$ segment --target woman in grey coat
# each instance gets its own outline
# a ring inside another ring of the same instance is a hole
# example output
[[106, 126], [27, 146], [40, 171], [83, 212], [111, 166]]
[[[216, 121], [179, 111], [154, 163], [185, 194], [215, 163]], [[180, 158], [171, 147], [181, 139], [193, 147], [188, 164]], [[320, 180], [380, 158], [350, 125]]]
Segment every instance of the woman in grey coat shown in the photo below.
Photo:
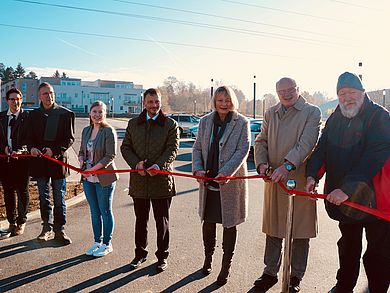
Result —
[[[101, 257], [106, 255], [113, 251], [111, 241], [114, 228], [114, 216], [112, 210], [112, 204], [116, 181], [119, 176], [115, 173], [108, 173], [106, 174], [99, 174], [93, 175], [89, 174], [83, 175], [83, 186], [86, 197], [90, 207], [94, 239], [94, 244], [86, 252], [87, 255], [92, 255], [96, 257]], [[82, 137], [79, 155], [79, 160], [81, 168], [87, 171], [94, 171], [102, 169], [111, 170], [115, 170], [114, 158], [116, 154], [117, 142], [116, 131], [106, 122], [106, 105], [101, 101], [95, 101], [90, 108], [90, 125], [84, 128], [82, 132]]]
[[248, 196], [246, 180], [218, 180], [219, 177], [232, 176], [243, 176], [247, 175], [246, 161], [250, 146], [250, 131], [248, 119], [237, 112], [238, 102], [233, 90], [226, 86], [221, 86], [216, 90], [212, 100], [212, 104], [215, 110], [201, 119], [199, 126], [198, 135], [193, 148], [193, 174], [197, 176], [203, 176], [217, 179], [212, 181], [197, 180], [200, 184], [199, 207], [199, 214], [203, 223], [202, 230], [205, 255], [205, 259], [202, 271], [205, 275], [210, 274], [212, 269], [211, 265], [216, 243], [216, 224], [220, 223], [223, 227], [223, 253], [222, 267], [217, 279], [219, 285], [226, 284], [230, 271], [231, 262], [234, 252], [237, 232], [236, 226], [245, 221], [247, 214]]

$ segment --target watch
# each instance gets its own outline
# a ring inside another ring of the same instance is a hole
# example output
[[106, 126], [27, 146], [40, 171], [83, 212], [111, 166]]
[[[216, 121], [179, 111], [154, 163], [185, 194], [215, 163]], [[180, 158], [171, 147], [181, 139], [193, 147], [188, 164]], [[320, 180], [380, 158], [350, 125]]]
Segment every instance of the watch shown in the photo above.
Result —
[[287, 162], [286, 163], [285, 161], [284, 166], [288, 172], [292, 171], [294, 169], [293, 165]]

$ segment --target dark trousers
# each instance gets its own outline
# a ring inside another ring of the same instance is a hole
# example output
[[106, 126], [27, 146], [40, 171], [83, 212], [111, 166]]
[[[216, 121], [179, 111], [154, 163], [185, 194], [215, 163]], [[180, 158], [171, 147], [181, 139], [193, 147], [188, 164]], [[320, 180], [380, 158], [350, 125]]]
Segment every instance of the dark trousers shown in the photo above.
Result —
[[337, 273], [337, 286], [338, 292], [351, 292], [355, 286], [359, 275], [360, 261], [362, 249], [362, 233], [364, 228], [367, 240], [367, 249], [363, 257], [363, 261], [368, 280], [369, 291], [373, 293], [387, 293], [390, 283], [390, 222], [379, 220], [374, 222], [361, 224], [344, 224], [340, 223], [339, 226], [342, 236], [338, 242], [339, 257], [340, 267]]
[[28, 163], [26, 159], [10, 159], [10, 161], [3, 164], [4, 170], [2, 181], [4, 192], [4, 197], [8, 222], [11, 224], [17, 224], [19, 225], [25, 223], [27, 220], [27, 216], [29, 201], [29, 194], [28, 190], [29, 180], [28, 167]]
[[146, 249], [148, 244], [148, 240], [147, 236], [148, 230], [147, 226], [149, 218], [150, 206], [152, 204], [154, 219], [155, 219], [157, 234], [157, 250], [155, 254], [159, 260], [168, 258], [169, 252], [168, 253], [169, 246], [169, 210], [171, 203], [171, 198], [157, 199], [147, 199], [133, 198], [134, 204], [134, 209], [136, 217], [135, 232], [135, 243], [136, 247], [135, 252], [137, 258], [143, 258], [147, 256], [148, 252]]

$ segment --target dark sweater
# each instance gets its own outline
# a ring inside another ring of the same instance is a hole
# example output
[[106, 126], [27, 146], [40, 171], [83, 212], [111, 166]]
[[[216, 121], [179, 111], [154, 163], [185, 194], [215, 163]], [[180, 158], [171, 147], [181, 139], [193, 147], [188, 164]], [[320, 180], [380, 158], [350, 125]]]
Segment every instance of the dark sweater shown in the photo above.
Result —
[[[319, 181], [318, 171], [325, 165], [326, 173], [325, 193], [328, 194], [336, 189], [340, 189], [349, 196], [349, 200], [371, 207], [376, 207], [375, 194], [373, 184], [373, 178], [383, 166], [390, 154], [390, 119], [389, 112], [380, 106], [374, 103], [366, 96], [360, 112], [351, 119], [344, 117], [338, 106], [328, 120], [317, 145], [307, 165], [306, 176], [310, 176]], [[345, 205], [337, 206], [325, 200], [326, 209], [330, 217], [344, 223], [365, 222], [375, 220], [373, 216], [358, 211]]]

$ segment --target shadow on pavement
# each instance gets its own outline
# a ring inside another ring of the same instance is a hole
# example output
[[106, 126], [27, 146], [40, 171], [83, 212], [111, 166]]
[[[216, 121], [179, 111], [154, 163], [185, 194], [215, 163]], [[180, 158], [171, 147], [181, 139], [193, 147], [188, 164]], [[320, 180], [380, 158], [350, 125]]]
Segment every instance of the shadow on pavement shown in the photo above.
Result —
[[248, 171], [256, 171], [256, 169], [254, 161], [247, 160], [247, 165]]
[[249, 293], [265, 293], [266, 291], [258, 289], [258, 288], [254, 286], [248, 291], [246, 292]]
[[194, 143], [194, 141], [192, 140], [187, 141], [189, 140], [185, 141], [180, 141], [179, 144], [179, 148], [192, 148]]
[[[103, 286], [97, 289], [88, 292], [110, 292], [123, 286], [134, 280], [143, 276], [149, 275], [150, 276], [158, 274], [155, 269], [155, 263], [141, 269], [137, 270], [130, 274], [109, 284]], [[116, 276], [130, 272], [131, 272], [129, 263], [126, 265], [88, 280], [64, 290], [58, 292], [60, 293], [71, 292], [77, 292], [98, 284]]]
[[192, 162], [192, 153], [184, 153], [186, 154], [181, 154], [177, 155], [176, 160], [177, 161], [188, 161]]
[[15, 243], [7, 246], [0, 247], [0, 259], [11, 256], [28, 251], [49, 247], [60, 247], [64, 245], [62, 245], [53, 239], [52, 239], [48, 241], [39, 241], [35, 239], [32, 239], [27, 241]]
[[199, 188], [193, 188], [195, 189], [191, 189], [183, 191], [177, 192], [176, 195], [183, 195], [185, 194], [194, 192], [199, 190]]
[[220, 286], [215, 282], [213, 282], [213, 283], [204, 288], [197, 293], [206, 293], [215, 291], [221, 288], [221, 286]]
[[179, 171], [180, 172], [187, 172], [192, 173], [192, 163], [184, 165], [176, 167], [175, 166], [175, 170]]
[[84, 254], [68, 259], [36, 269], [13, 276], [0, 280], [0, 292], [4, 292], [20, 287], [24, 285], [46, 277], [52, 274], [57, 273], [71, 267], [92, 259]]
[[194, 281], [199, 280], [205, 277], [207, 277], [202, 274], [201, 270], [198, 270], [189, 275], [177, 282], [173, 284], [167, 288], [161, 291], [160, 293], [168, 293], [173, 292], [185, 286]]

